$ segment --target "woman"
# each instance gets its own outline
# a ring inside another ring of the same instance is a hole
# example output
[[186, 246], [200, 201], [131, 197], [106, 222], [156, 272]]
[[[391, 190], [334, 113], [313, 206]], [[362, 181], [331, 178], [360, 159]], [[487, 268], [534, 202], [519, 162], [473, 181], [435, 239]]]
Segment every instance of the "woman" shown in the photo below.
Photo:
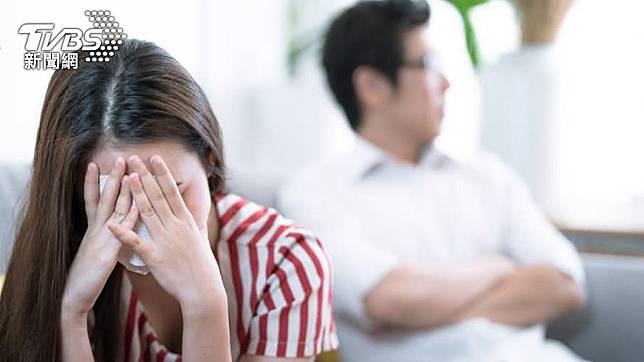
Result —
[[[269, 209], [224, 192], [224, 164], [221, 131], [203, 92], [185, 69], [161, 49], [150, 43], [128, 39], [108, 62], [80, 64], [78, 69], [56, 71], [50, 82], [43, 107], [33, 163], [31, 185], [0, 300], [0, 359], [10, 361], [80, 360], [123, 361], [206, 361], [270, 361], [286, 357], [309, 360], [321, 351], [338, 346], [332, 318], [331, 270], [319, 240]], [[146, 265], [132, 266], [132, 253]], [[149, 232], [152, 240], [145, 240], [141, 225]], [[102, 190], [99, 179], [105, 180]]]

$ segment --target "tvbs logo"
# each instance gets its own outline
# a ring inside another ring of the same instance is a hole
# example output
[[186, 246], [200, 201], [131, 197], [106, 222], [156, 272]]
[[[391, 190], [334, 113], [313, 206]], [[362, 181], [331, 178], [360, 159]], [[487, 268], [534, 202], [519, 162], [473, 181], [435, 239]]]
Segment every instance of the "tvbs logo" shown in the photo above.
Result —
[[63, 28], [55, 31], [55, 23], [25, 23], [19, 28], [18, 33], [26, 36], [24, 60], [24, 70], [47, 69], [78, 69], [79, 52], [85, 52], [84, 62], [109, 62], [128, 36], [109, 10], [87, 10], [84, 14], [92, 25], [89, 29], [83, 30], [76, 28]]
[[55, 23], [26, 23], [20, 27], [18, 33], [27, 35], [27, 39], [25, 45], [25, 50], [33, 52], [36, 51], [50, 51], [59, 50], [64, 52], [77, 51], [91, 51], [96, 50], [101, 46], [102, 38], [102, 29], [92, 28], [83, 31], [77, 28], [63, 28], [55, 35], [53, 31], [55, 27]]

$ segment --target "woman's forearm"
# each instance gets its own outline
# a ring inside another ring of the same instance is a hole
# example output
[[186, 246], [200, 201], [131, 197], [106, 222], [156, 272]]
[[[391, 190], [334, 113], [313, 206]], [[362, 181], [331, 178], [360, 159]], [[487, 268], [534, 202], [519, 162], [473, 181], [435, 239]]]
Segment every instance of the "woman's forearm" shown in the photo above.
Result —
[[182, 354], [183, 360], [187, 362], [198, 361], [224, 361], [228, 362], [232, 360], [227, 304], [225, 303], [211, 303], [206, 305], [190, 306], [191, 307], [182, 306], [183, 324], [182, 349]]
[[93, 361], [94, 359], [89, 339], [87, 323], [87, 315], [68, 312], [61, 312], [61, 339], [62, 361], [66, 362], [85, 361]]

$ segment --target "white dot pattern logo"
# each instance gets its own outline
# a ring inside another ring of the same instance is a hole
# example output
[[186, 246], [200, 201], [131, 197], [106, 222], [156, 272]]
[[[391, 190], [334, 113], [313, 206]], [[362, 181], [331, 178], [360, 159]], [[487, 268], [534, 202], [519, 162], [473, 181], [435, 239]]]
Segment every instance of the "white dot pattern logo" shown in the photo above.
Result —
[[88, 18], [93, 27], [102, 30], [101, 39], [102, 37], [102, 44], [99, 51], [89, 53], [90, 56], [85, 58], [85, 62], [108, 62], [118, 49], [117, 43], [119, 46], [123, 43], [122, 39], [126, 39], [127, 35], [121, 27], [119, 23], [115, 21], [117, 19], [107, 10], [86, 10], [84, 13]]

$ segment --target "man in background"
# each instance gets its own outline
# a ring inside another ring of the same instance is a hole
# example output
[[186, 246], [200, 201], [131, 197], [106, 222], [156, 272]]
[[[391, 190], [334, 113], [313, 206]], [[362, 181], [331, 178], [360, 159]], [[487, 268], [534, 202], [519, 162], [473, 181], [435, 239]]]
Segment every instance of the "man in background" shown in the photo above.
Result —
[[433, 146], [440, 131], [445, 93], [449, 86], [423, 36], [431, 14], [428, 4], [421, 0], [362, 1], [340, 14], [332, 23], [324, 44], [323, 61], [328, 83], [358, 139], [350, 152], [305, 169], [283, 188], [277, 201], [282, 211], [312, 228], [325, 243], [331, 255], [335, 278], [334, 298], [342, 361], [575, 361], [579, 359], [560, 344], [544, 339], [544, 322], [583, 305], [583, 270], [574, 246], [549, 224], [536, 206], [523, 182], [499, 161], [484, 154], [471, 160], [452, 157]]

